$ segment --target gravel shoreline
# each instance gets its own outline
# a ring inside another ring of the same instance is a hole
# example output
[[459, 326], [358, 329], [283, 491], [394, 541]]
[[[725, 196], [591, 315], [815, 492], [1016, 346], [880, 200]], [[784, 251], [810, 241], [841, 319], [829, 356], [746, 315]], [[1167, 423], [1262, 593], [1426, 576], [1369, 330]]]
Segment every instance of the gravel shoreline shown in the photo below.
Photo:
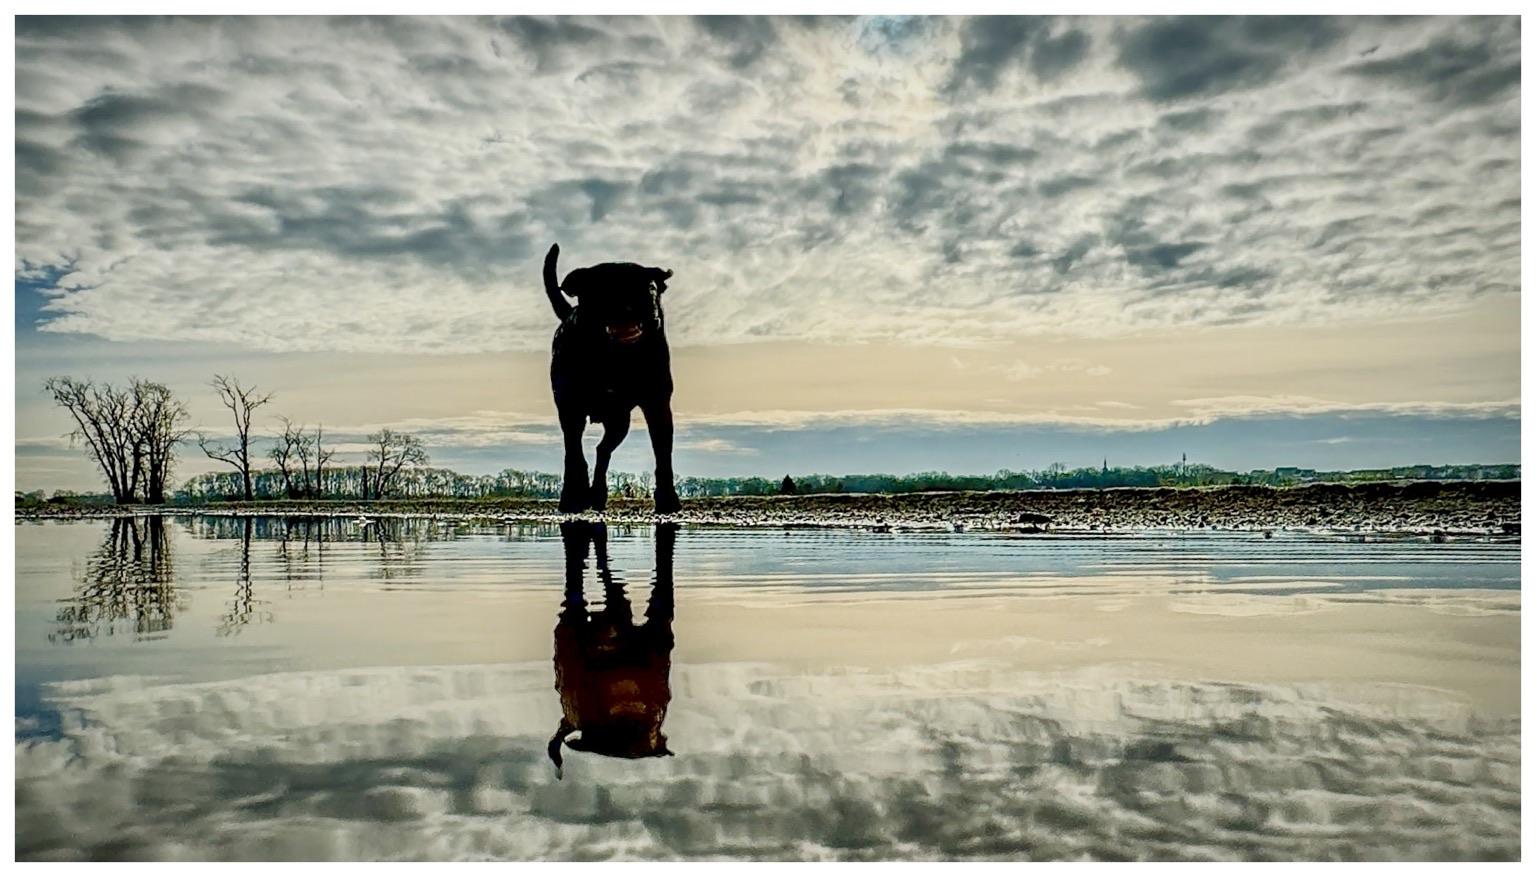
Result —
[[[1033, 532], [1088, 532], [1153, 530], [1305, 531], [1518, 539], [1520, 528], [1520, 483], [1505, 482], [1383, 482], [1359, 484], [1314, 484], [1295, 487], [1229, 486], [1206, 488], [1118, 488], [1097, 490], [962, 492], [903, 494], [834, 494], [756, 497], [707, 497], [686, 499], [682, 513], [665, 518], [679, 523], [744, 527], [821, 527], [890, 530], [967, 530]], [[564, 520], [553, 499], [435, 499], [234, 502], [186, 506], [17, 509], [17, 520], [96, 518], [161, 514], [414, 517], [425, 516], [469, 521], [544, 522]], [[601, 518], [611, 523], [650, 524], [657, 520], [648, 501], [615, 499]]]

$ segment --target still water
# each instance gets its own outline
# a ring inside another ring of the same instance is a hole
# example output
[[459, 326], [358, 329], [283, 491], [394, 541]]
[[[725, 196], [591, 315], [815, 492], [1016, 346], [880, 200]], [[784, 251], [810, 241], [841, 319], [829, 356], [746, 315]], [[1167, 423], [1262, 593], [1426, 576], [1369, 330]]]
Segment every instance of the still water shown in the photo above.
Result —
[[1511, 859], [1519, 857], [1519, 545], [1357, 541], [1279, 533], [1044, 536], [470, 524], [426, 519], [147, 518], [16, 524], [16, 828], [19, 859]]

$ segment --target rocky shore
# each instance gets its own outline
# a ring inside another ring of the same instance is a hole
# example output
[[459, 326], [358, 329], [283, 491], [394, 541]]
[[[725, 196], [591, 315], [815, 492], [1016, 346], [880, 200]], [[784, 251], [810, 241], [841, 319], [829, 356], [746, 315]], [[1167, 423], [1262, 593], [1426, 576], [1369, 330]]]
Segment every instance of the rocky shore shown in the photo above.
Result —
[[[831, 494], [759, 497], [709, 497], [685, 499], [683, 513], [667, 518], [684, 524], [750, 527], [841, 527], [884, 530], [927, 529], [1041, 532], [1126, 531], [1153, 529], [1255, 531], [1305, 530], [1431, 537], [1476, 536], [1518, 539], [1520, 526], [1520, 482], [1392, 482], [1348, 485], [1318, 484], [1287, 488], [1232, 486], [1208, 488], [1128, 488], [1097, 490], [923, 493], [919, 494]], [[427, 516], [472, 521], [555, 521], [565, 519], [551, 499], [403, 499], [378, 501], [275, 501], [187, 506], [17, 509], [17, 519], [100, 517], [140, 514]], [[602, 518], [615, 523], [655, 522], [649, 501], [615, 498]]]

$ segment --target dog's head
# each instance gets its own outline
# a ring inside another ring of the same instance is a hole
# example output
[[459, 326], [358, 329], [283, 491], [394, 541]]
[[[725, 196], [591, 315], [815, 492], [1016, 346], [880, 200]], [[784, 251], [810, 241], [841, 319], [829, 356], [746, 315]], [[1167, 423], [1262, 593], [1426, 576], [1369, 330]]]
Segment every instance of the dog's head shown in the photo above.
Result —
[[555, 767], [557, 778], [563, 778], [563, 760], [562, 745], [576, 751], [593, 753], [613, 757], [632, 759], [674, 756], [673, 752], [668, 748], [666, 736], [648, 723], [635, 723], [630, 726], [597, 730], [580, 730], [578, 738], [566, 739], [575, 729], [563, 720], [553, 737], [548, 741], [547, 754]]
[[666, 281], [673, 273], [669, 270], [630, 263], [606, 263], [571, 271], [560, 285], [561, 291], [577, 300], [580, 320], [589, 326], [598, 327], [610, 341], [620, 344], [631, 344], [662, 333], [664, 326], [661, 298], [667, 287]]

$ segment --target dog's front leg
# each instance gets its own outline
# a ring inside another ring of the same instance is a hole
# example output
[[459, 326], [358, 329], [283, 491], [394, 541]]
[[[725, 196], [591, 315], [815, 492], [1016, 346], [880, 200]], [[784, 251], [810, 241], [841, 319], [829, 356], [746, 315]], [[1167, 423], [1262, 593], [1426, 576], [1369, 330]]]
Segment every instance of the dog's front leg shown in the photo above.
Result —
[[597, 447], [592, 479], [590, 502], [590, 508], [600, 511], [605, 510], [608, 493], [607, 472], [612, 453], [628, 434], [631, 423], [631, 411], [626, 410], [610, 414], [603, 422], [604, 434]]
[[672, 646], [671, 628], [675, 612], [673, 562], [678, 528], [676, 523], [659, 524], [656, 529], [656, 561], [655, 580], [646, 610], [646, 628], [654, 638], [654, 642], [665, 647], [668, 654]]
[[682, 509], [675, 487], [672, 463], [673, 435], [673, 422], [669, 399], [664, 398], [642, 405], [656, 463], [655, 510], [657, 514], [673, 514]]
[[564, 442], [564, 478], [558, 507], [561, 512], [568, 513], [581, 512], [587, 508], [589, 495], [588, 482], [588, 472], [582, 445], [582, 439], [586, 418], [578, 405], [560, 409], [560, 421]]

